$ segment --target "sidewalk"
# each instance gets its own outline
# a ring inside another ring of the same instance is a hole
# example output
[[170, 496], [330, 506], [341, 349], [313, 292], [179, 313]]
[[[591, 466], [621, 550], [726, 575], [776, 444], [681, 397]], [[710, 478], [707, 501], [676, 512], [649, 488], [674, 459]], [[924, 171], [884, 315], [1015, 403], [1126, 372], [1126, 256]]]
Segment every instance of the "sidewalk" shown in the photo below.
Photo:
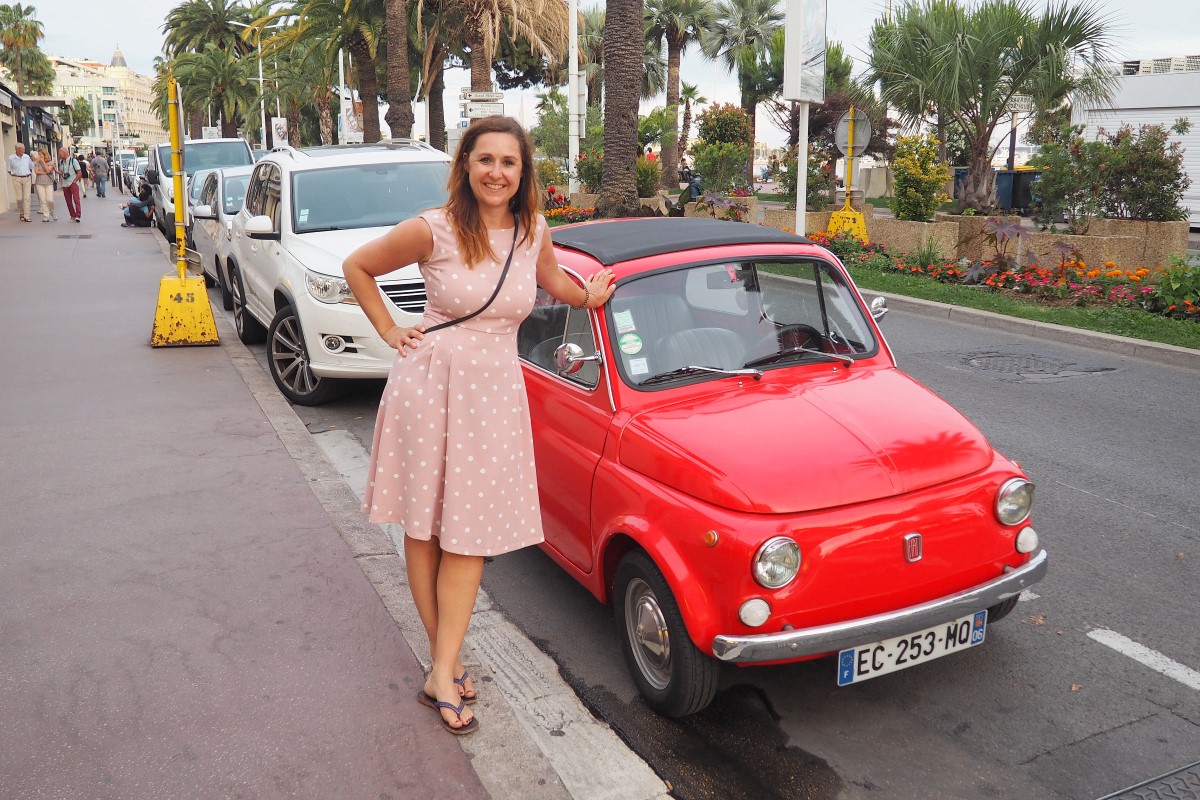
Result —
[[0, 534], [0, 795], [17, 800], [37, 798], [482, 798], [488, 796], [462, 747], [413, 696], [423, 680], [420, 664], [354, 558], [391, 548], [384, 536], [368, 525], [348, 544], [311, 488], [316, 477], [302, 473], [223, 347], [149, 348], [159, 277], [169, 269], [151, 231], [120, 229], [119, 196], [83, 200], [83, 221], [19, 223], [15, 212], [0, 213], [0, 337], [7, 344], [0, 358], [0, 504], [5, 510]]

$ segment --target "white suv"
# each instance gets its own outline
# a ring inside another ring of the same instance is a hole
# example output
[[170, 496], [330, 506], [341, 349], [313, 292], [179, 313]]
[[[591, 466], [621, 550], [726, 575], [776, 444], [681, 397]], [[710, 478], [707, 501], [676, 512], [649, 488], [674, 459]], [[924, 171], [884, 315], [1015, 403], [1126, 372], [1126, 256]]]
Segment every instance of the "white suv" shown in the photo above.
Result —
[[[445, 202], [450, 156], [421, 142], [395, 138], [374, 144], [329, 146], [300, 149], [278, 147], [255, 165], [242, 207], [232, 222], [232, 248], [227, 264], [238, 338], [248, 344], [269, 340], [268, 367], [279, 389], [291, 402], [302, 405], [320, 405], [334, 396], [338, 379], [386, 378], [396, 352], [380, 339], [350, 293], [341, 269], [345, 257], [360, 245], [382, 235], [395, 224]], [[380, 290], [397, 325], [412, 326], [421, 320], [426, 299], [425, 286], [416, 263], [379, 278]]]

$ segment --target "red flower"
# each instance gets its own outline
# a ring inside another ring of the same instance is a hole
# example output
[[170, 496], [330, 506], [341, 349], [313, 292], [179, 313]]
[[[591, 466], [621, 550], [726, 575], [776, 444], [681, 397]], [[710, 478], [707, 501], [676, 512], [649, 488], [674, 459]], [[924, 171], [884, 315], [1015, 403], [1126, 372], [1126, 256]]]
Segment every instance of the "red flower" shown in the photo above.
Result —
[[547, 187], [547, 191], [550, 195], [554, 195], [556, 192], [556, 188], [554, 185], [550, 185]]

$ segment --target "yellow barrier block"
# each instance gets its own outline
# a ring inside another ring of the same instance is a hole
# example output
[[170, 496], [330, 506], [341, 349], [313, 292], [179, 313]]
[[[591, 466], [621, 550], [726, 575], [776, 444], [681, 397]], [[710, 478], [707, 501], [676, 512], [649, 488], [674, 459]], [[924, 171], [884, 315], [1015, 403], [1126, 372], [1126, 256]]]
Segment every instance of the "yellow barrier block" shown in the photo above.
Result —
[[843, 209], [833, 212], [830, 219], [828, 232], [831, 236], [840, 231], [844, 231], [864, 243], [868, 242], [864, 216], [861, 212], [851, 210], [848, 204]]
[[218, 345], [219, 341], [215, 322], [203, 277], [180, 277], [174, 274], [162, 276], [151, 341], [151, 347], [198, 345]]

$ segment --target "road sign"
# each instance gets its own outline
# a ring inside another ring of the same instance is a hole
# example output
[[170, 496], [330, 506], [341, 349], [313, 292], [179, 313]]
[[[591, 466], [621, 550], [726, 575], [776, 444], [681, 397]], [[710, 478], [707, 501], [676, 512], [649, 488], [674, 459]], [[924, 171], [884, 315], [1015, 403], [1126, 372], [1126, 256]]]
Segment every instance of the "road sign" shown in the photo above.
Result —
[[470, 102], [502, 102], [504, 98], [503, 92], [484, 92], [469, 92], [465, 93], [465, 99]]
[[467, 106], [467, 117], [471, 119], [483, 118], [493, 116], [504, 115], [504, 103], [469, 103]]
[[835, 130], [835, 144], [842, 153], [846, 154], [849, 148], [849, 125], [851, 113], [853, 113], [854, 125], [854, 139], [853, 146], [855, 156], [860, 156], [871, 140], [872, 132], [870, 122], [865, 113], [858, 110], [852, 110], [845, 113], [839, 121]]
[[1010, 113], [1028, 113], [1033, 111], [1033, 97], [1026, 95], [1014, 95], [1009, 99], [1008, 109]]

